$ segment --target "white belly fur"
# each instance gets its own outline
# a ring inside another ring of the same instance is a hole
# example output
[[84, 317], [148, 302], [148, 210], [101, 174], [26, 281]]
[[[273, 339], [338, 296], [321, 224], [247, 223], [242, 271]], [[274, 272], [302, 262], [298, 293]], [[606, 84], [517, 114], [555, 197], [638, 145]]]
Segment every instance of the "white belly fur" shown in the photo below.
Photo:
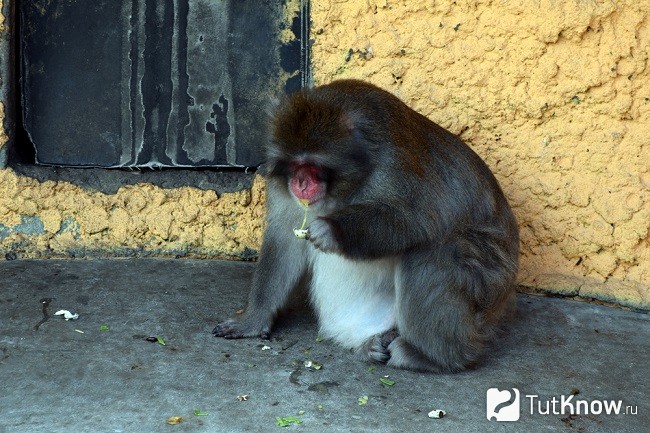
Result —
[[319, 317], [320, 335], [334, 340], [346, 347], [357, 348], [374, 335], [385, 332], [395, 326], [395, 261], [391, 259], [383, 259], [368, 261], [353, 261], [337, 255], [315, 252], [312, 264], [313, 270], [310, 294], [312, 302]]

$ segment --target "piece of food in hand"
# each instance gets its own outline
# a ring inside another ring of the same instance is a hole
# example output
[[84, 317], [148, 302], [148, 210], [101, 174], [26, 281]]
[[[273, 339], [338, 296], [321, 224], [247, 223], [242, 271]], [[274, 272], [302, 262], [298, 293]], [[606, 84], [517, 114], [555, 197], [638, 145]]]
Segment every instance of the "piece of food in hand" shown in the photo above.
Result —
[[307, 221], [307, 216], [309, 203], [309, 199], [300, 199], [299, 201], [305, 208], [305, 212], [301, 227], [298, 229], [294, 228], [293, 231], [295, 236], [300, 239], [307, 239], [309, 235], [309, 229], [305, 228]]
[[309, 230], [307, 229], [293, 229], [294, 235], [299, 238], [302, 239], [307, 239], [309, 232]]

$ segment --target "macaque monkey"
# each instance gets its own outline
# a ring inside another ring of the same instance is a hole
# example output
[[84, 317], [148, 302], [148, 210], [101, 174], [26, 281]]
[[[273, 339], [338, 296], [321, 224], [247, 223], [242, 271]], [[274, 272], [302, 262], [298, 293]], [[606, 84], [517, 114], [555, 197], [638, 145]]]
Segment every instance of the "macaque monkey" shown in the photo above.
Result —
[[[482, 160], [456, 136], [411, 109], [390, 93], [363, 81], [343, 80], [295, 93], [279, 105], [272, 117], [266, 164], [262, 168], [267, 180], [267, 225], [246, 313], [241, 319], [224, 321], [214, 328], [213, 335], [230, 339], [246, 337], [269, 338], [275, 315], [284, 306], [297, 284], [307, 278], [310, 298], [319, 320], [320, 335], [353, 349], [371, 361], [416, 371], [453, 372], [472, 367], [504, 318], [512, 311], [519, 245], [517, 222], [493, 174]], [[303, 240], [293, 234], [305, 216], [305, 205], [307, 218]]]

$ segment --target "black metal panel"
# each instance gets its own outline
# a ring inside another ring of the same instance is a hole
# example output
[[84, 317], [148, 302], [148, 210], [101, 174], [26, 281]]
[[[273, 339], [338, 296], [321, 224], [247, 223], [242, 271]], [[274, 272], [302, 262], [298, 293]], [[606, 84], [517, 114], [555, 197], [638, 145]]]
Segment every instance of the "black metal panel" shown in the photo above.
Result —
[[[38, 0], [21, 3], [21, 24], [23, 124], [36, 150], [36, 163], [52, 165], [118, 167], [169, 166], [257, 166], [261, 161], [260, 147], [265, 137], [265, 109], [271, 99], [285, 91], [294, 91], [304, 85], [307, 77], [306, 0], [94, 0]], [[283, 44], [280, 40], [283, 31], [292, 30], [296, 38]]]

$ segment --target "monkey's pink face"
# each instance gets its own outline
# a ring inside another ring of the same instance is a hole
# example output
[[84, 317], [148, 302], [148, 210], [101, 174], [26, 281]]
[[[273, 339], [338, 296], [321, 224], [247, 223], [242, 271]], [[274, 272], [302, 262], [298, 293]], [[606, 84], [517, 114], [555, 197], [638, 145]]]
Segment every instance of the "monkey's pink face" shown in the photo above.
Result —
[[289, 186], [291, 191], [296, 198], [300, 200], [307, 200], [310, 205], [323, 198], [325, 194], [325, 183], [322, 179], [322, 169], [316, 165], [305, 163], [301, 164], [293, 162], [290, 166], [290, 175]]

